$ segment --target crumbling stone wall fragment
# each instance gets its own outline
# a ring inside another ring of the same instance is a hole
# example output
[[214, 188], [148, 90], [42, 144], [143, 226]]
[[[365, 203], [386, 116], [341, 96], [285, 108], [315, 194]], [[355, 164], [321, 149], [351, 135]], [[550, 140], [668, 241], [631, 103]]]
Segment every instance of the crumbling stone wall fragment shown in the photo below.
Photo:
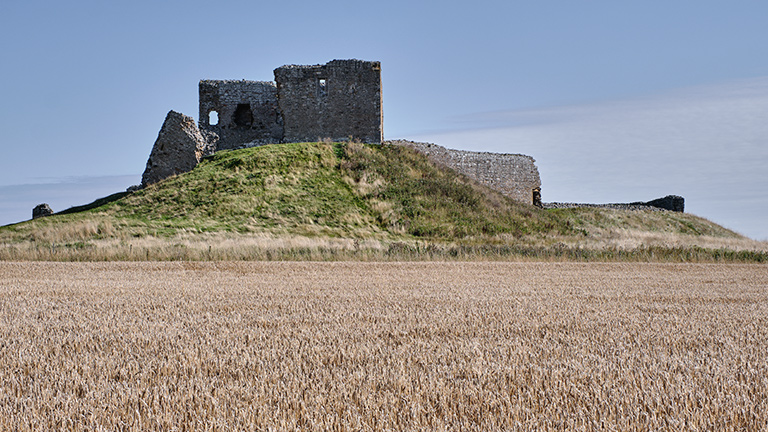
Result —
[[142, 177], [142, 188], [171, 176], [190, 171], [196, 166], [204, 155], [210, 152], [208, 144], [198, 129], [193, 118], [171, 110], [167, 116], [155, 142]]
[[54, 213], [50, 206], [46, 203], [42, 203], [33, 208], [32, 213], [32, 218], [35, 219], [42, 217], [52, 216]]
[[483, 152], [475, 152], [449, 149], [435, 144], [406, 141], [387, 141], [391, 144], [408, 146], [424, 154], [433, 162], [446, 166], [479, 182], [519, 202], [541, 206], [541, 182], [538, 170], [532, 157], [519, 154], [507, 154]]

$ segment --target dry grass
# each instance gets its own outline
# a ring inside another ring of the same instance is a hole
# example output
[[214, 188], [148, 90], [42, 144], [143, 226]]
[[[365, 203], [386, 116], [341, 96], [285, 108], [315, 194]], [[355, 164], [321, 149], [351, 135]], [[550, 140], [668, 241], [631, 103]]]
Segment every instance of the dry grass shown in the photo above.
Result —
[[[8, 243], [0, 242], [0, 261], [265, 261], [469, 261], [508, 260], [525, 261], [536, 260], [565, 261], [716, 262], [768, 262], [768, 242], [760, 242], [744, 238], [730, 238], [614, 229], [597, 237], [586, 236], [569, 242], [559, 237], [545, 237], [535, 245], [518, 244], [513, 236], [499, 235], [491, 239], [469, 238], [461, 242], [433, 242], [410, 238], [403, 240], [386, 236], [374, 238], [325, 237], [267, 233], [204, 233], [184, 232], [172, 237], [104, 238], [84, 241], [71, 238], [54, 242], [28, 240]], [[80, 226], [100, 229], [99, 224]]]
[[254, 260], [320, 260], [345, 258], [347, 255], [362, 259], [365, 254], [379, 256], [387, 249], [387, 243], [376, 239], [365, 239], [279, 235], [268, 233], [242, 234], [222, 233], [189, 233], [167, 238], [149, 236], [140, 238], [122, 239], [109, 238], [80, 242], [43, 243], [32, 241], [26, 241], [9, 244], [0, 244], [0, 261], [22, 261], [26, 260], [47, 261], [147, 261], [151, 260], [170, 261], [176, 260], [213, 261]]
[[575, 246], [597, 250], [611, 248], [630, 250], [643, 247], [688, 248], [693, 246], [708, 249], [726, 249], [736, 251], [753, 251], [768, 252], [768, 241], [759, 241], [743, 237], [729, 237], [706, 235], [696, 235], [668, 232], [651, 231], [636, 229], [624, 229], [616, 227], [600, 230], [594, 229], [591, 235], [574, 242]]
[[512, 263], [20, 263], [0, 263], [0, 430], [689, 430], [764, 430], [768, 425], [768, 265]]

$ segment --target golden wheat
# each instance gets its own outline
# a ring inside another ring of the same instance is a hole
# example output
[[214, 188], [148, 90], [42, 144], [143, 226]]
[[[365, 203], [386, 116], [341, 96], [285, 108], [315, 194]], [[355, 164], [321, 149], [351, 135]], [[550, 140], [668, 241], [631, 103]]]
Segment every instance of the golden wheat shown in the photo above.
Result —
[[764, 430], [768, 425], [768, 265], [509, 263], [14, 263], [0, 263], [0, 431], [73, 430], [724, 430]]

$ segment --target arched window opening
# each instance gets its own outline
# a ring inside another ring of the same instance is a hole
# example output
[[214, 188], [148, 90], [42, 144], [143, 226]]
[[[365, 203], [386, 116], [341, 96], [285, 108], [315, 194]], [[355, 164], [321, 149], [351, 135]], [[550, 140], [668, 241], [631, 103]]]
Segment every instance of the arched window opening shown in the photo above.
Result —
[[219, 122], [219, 119], [218, 112], [214, 110], [214, 111], [209, 112], [209, 117], [208, 121], [209, 125], [213, 126], [217, 126]]

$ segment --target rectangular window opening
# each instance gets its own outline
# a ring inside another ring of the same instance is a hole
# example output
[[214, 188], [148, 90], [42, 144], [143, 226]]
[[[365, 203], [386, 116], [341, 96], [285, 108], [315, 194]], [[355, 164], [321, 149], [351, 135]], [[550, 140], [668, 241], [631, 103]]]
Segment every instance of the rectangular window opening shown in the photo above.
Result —
[[320, 97], [323, 97], [327, 95], [327, 80], [325, 79], [318, 79], [318, 93]]

